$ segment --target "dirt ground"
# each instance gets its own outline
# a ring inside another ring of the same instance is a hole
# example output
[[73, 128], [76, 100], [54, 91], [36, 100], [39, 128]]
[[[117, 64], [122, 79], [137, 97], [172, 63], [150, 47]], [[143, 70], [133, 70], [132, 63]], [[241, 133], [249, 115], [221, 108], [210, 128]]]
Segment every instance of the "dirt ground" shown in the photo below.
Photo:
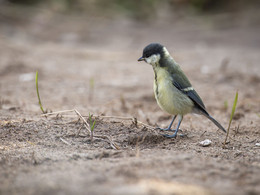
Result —
[[[144, 23], [124, 18], [118, 19], [71, 17], [50, 14], [42, 11], [31, 17], [25, 14], [19, 18], [8, 18], [0, 23], [0, 188], [0, 194], [136, 194], [260, 194], [260, 64], [260, 28], [255, 15], [217, 15], [211, 18], [197, 17], [172, 18], [171, 22], [151, 21]], [[236, 90], [239, 94], [236, 113], [231, 126], [229, 142], [224, 150], [222, 146], [225, 136], [214, 124], [201, 116], [193, 115], [185, 116], [181, 126], [184, 136], [171, 139], [161, 136], [158, 130], [144, 127], [141, 123], [136, 123], [132, 118], [154, 127], [165, 127], [170, 123], [171, 117], [157, 106], [153, 94], [153, 72], [151, 66], [136, 61], [142, 55], [142, 48], [151, 42], [159, 42], [165, 45], [188, 76], [194, 87], [203, 99], [209, 113], [217, 119], [223, 126], [227, 128]], [[49, 112], [76, 109], [87, 119], [89, 113], [95, 115], [96, 124], [94, 130], [94, 135], [100, 135], [92, 141], [87, 130], [74, 112], [65, 112], [44, 117], [39, 109], [35, 86], [35, 73], [39, 70], [39, 88], [43, 107]], [[200, 146], [199, 142], [209, 138], [213, 143], [207, 147]], [[103, 116], [118, 116], [107, 118]]]

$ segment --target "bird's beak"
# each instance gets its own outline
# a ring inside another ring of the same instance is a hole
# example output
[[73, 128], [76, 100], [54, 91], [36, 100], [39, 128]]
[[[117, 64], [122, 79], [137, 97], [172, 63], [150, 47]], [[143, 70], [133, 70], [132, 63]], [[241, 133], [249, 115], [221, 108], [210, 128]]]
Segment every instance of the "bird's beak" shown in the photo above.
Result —
[[141, 57], [137, 60], [139, 61], [143, 61], [146, 60], [142, 57]]

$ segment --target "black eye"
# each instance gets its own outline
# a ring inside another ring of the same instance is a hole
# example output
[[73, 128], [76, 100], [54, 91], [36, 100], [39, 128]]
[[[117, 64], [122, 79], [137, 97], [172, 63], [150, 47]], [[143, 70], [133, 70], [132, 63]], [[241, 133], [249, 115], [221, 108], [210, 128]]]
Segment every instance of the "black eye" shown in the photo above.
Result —
[[145, 53], [144, 56], [145, 58], [149, 58], [152, 54], [148, 52], [149, 53]]

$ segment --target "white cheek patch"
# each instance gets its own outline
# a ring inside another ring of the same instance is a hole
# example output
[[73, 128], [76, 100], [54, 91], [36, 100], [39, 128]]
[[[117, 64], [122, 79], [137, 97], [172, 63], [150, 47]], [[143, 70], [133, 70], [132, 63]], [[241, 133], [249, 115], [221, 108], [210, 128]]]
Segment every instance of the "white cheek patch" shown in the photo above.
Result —
[[156, 54], [158, 55], [154, 54], [149, 57], [145, 59], [147, 63], [152, 64], [150, 65], [154, 65], [158, 64], [158, 63], [160, 59], [160, 54]]
[[170, 55], [168, 51], [165, 47], [163, 47], [163, 51], [165, 56], [170, 56]]

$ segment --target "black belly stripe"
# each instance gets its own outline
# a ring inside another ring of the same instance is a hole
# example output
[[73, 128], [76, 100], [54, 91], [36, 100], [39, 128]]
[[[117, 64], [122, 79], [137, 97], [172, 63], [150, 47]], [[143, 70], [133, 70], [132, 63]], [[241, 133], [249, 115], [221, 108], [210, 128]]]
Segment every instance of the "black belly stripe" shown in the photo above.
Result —
[[156, 89], [156, 93], [157, 97], [159, 93], [158, 91], [158, 88], [157, 75], [155, 71], [155, 77]]

